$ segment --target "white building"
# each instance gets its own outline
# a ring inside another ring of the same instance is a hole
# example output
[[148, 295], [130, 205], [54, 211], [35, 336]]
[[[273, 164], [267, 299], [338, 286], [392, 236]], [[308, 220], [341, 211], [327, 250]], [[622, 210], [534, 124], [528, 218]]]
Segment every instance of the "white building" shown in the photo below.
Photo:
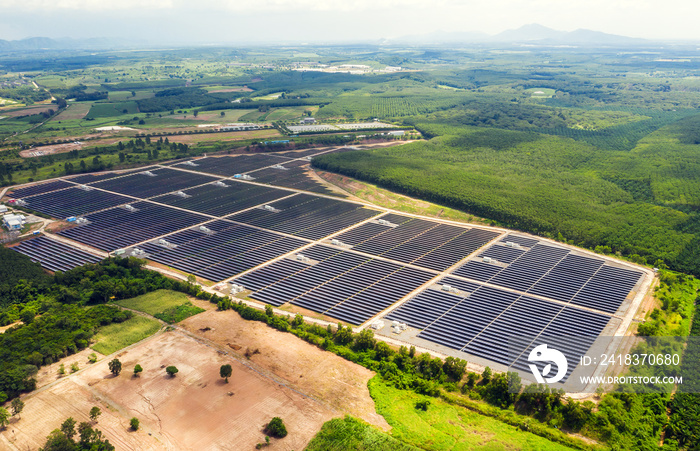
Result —
[[21, 230], [23, 226], [25, 221], [25, 216], [23, 215], [7, 214], [3, 216], [3, 225], [9, 230]]

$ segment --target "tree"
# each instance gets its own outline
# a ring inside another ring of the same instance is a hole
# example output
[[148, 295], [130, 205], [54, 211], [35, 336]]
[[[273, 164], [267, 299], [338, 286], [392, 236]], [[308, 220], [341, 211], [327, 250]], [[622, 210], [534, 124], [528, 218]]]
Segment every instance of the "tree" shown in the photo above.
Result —
[[226, 383], [228, 383], [228, 378], [231, 377], [232, 373], [232, 366], [229, 364], [225, 364], [220, 367], [220, 377], [224, 378]]
[[12, 414], [15, 415], [19, 415], [23, 409], [25, 405], [25, 404], [20, 398], [16, 398], [12, 400], [11, 404]]
[[97, 422], [97, 418], [101, 415], [101, 410], [99, 407], [95, 406], [93, 407], [92, 407], [90, 411], [89, 416], [91, 420]]
[[356, 336], [355, 341], [355, 348], [360, 351], [368, 350], [374, 348], [376, 342], [373, 331], [370, 329], [364, 329]]
[[76, 422], [71, 416], [62, 423], [60, 429], [63, 434], [70, 440], [74, 437], [76, 433], [75, 428]]
[[389, 346], [386, 342], [382, 341], [378, 341], [375, 346], [375, 358], [378, 360], [385, 360], [391, 356], [392, 352]]
[[9, 412], [5, 409], [1, 407], [0, 408], [0, 429], [3, 429], [9, 422], [9, 416], [10, 418]]
[[221, 111], [220, 114], [221, 117], [224, 117], [225, 116], [225, 112], [223, 111]]
[[58, 373], [61, 376], [65, 374], [65, 366], [62, 362], [59, 366]]
[[136, 431], [139, 429], [140, 423], [138, 419], [134, 417], [130, 420], [130, 425], [132, 430]]
[[138, 364], [136, 364], [133, 372], [135, 377], [138, 377], [139, 375], [143, 370], [143, 368]]
[[176, 373], [178, 373], [179, 370], [174, 366], [169, 366], [166, 368], [166, 372], [169, 376], [174, 377]]
[[490, 382], [492, 375], [492, 370], [487, 366], [484, 370], [482, 374], [482, 378], [484, 383], [486, 384]]
[[193, 112], [194, 117], [196, 118], [198, 116], [198, 112], [199, 111], [195, 110]]
[[335, 334], [334, 339], [338, 344], [343, 345], [349, 344], [353, 338], [352, 331], [350, 327], [344, 327], [340, 324], [339, 324]]
[[60, 430], [56, 429], [48, 436], [45, 445], [40, 449], [43, 451], [70, 451], [75, 449], [75, 445], [73, 441], [69, 438]]
[[284, 425], [283, 420], [279, 417], [275, 417], [265, 426], [264, 432], [269, 435], [274, 437], [281, 438], [285, 437], [287, 434], [286, 426]]
[[122, 367], [122, 363], [116, 358], [111, 361], [108, 364], [110, 372], [116, 377], [120, 374]]

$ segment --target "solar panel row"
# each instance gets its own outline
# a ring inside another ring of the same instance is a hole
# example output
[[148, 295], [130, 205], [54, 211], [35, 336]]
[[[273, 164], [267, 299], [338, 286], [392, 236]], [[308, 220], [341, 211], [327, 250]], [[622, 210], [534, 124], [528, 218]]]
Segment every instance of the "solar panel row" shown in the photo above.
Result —
[[118, 177], [124, 176], [133, 173], [146, 171], [155, 169], [154, 165], [125, 171], [115, 172], [104, 172], [84, 174], [75, 176], [71, 176], [69, 180], [75, 183], [82, 184], [86, 184]]
[[[641, 272], [616, 268], [605, 264], [604, 260], [572, 254], [566, 249], [540, 244], [533, 244], [531, 239], [526, 244], [533, 246], [528, 250], [513, 248], [495, 244], [480, 254], [480, 258], [487, 257], [508, 265], [504, 267], [492, 261], [471, 260], [456, 270], [455, 275], [475, 280], [518, 290], [557, 300], [600, 310], [609, 313], [614, 313], [620, 306], [634, 286], [642, 276]], [[510, 241], [511, 235], [503, 240]]]
[[73, 216], [80, 216], [92, 212], [128, 203], [133, 202], [132, 198], [93, 189], [89, 191], [74, 186], [74, 187], [58, 191], [35, 195], [24, 199], [28, 208], [62, 219]]
[[[158, 244], [148, 243], [140, 247], [149, 254], [149, 258], [155, 261], [198, 276], [214, 281], [224, 280], [267, 261], [278, 257], [308, 243], [307, 242], [266, 231], [225, 221], [216, 221], [205, 226], [212, 232], [206, 233], [198, 229], [190, 229], [167, 237], [167, 242], [178, 246], [171, 248]], [[184, 241], [180, 235], [185, 235]]]
[[269, 204], [270, 209], [261, 208], [253, 209], [234, 215], [230, 219], [239, 222], [310, 239], [319, 239], [379, 214], [380, 212], [366, 208], [361, 205], [304, 194], [298, 194], [292, 197]]
[[187, 162], [178, 163], [173, 166], [193, 171], [214, 174], [227, 177], [248, 172], [257, 169], [277, 164], [282, 164], [291, 160], [277, 155], [261, 154], [254, 154], [252, 155], [224, 156], [220, 157], [209, 157], [193, 160], [194, 166]]
[[95, 182], [89, 185], [103, 189], [144, 199], [166, 193], [180, 190], [214, 181], [218, 178], [214, 177], [166, 168], [160, 168], [139, 172], [116, 178]]
[[146, 202], [138, 202], [130, 204], [136, 211], [131, 211], [121, 207], [117, 207], [84, 216], [90, 223], [58, 232], [58, 234], [106, 251], [113, 251], [120, 248], [126, 247], [206, 221], [207, 217]]
[[490, 280], [493, 284], [522, 291], [526, 291], [544, 276], [547, 272], [564, 258], [570, 252], [566, 249], [539, 244], [537, 244]]
[[[546, 342], [565, 353], [566, 357], [575, 361], [588, 350], [595, 339], [610, 321], [610, 317], [522, 295], [451, 278], [441, 281], [466, 292], [460, 295], [432, 289], [426, 290], [387, 315], [387, 319], [400, 321], [421, 330], [418, 337], [464, 352], [506, 365], [513, 365], [517, 368], [527, 370], [529, 351], [539, 344]], [[560, 337], [577, 337], [574, 344]], [[534, 340], [541, 333], [541, 339]]]
[[339, 241], [354, 246], [354, 250], [440, 271], [447, 269], [497, 236], [497, 232], [474, 228], [470, 229], [396, 215], [388, 215], [380, 219], [399, 226], [394, 227], [375, 223], [368, 223], [338, 236]]
[[507, 243], [509, 242], [518, 244], [525, 247], [530, 248], [539, 242], [539, 240], [533, 238], [529, 238], [517, 235], [512, 234], [508, 234], [500, 241], [503, 243]]
[[[532, 349], [541, 344], [546, 344], [550, 347], [558, 350], [563, 353], [570, 364], [569, 369], [563, 381], [565, 381], [574, 369], [581, 356], [585, 355], [610, 321], [610, 318], [604, 315], [569, 307], [565, 307], [528, 346], [524, 346], [524, 352], [515, 359], [511, 365], [517, 369], [529, 371], [528, 357]], [[539, 364], [540, 372], [544, 364]]]
[[250, 175], [254, 177], [256, 182], [263, 183], [295, 189], [330, 195], [338, 195], [336, 192], [329, 189], [322, 183], [310, 175], [309, 170], [308, 162], [298, 160], [283, 163], [282, 166], [286, 169], [276, 168], [268, 168], [254, 171]]
[[14, 189], [12, 196], [16, 198], [23, 198], [23, 197], [46, 193], [74, 186], [73, 184], [62, 180], [49, 181], [49, 182], [22, 188]]
[[605, 265], [580, 289], [570, 303], [591, 308], [610, 313], [614, 313], [618, 308], [643, 275], [641, 272], [614, 267]]
[[226, 216], [254, 206], [266, 203], [293, 194], [289, 192], [269, 187], [243, 183], [227, 179], [225, 182], [216, 182], [181, 191], [182, 194], [168, 194], [151, 199], [154, 201], [198, 212], [216, 216]]
[[236, 282], [247, 288], [258, 290], [250, 296], [258, 300], [278, 306], [287, 302], [355, 324], [360, 324], [434, 277], [432, 273], [402, 266], [398, 264], [366, 257], [351, 252], [335, 250], [321, 246], [316, 246], [303, 252], [305, 256], [318, 261], [315, 265], [295, 261], [281, 260], [237, 279]]
[[67, 244], [42, 236], [23, 241], [18, 245], [11, 248], [13, 250], [21, 254], [27, 255], [34, 261], [39, 263], [43, 267], [52, 271], [66, 271], [88, 263], [96, 263], [102, 260], [102, 258], [88, 253]]

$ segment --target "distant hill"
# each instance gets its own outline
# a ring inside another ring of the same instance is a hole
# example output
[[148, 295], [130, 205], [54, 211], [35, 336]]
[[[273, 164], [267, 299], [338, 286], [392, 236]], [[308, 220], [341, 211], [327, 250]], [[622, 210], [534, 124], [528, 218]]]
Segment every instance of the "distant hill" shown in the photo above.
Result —
[[104, 49], [121, 48], [129, 46], [133, 46], [134, 43], [120, 40], [105, 38], [75, 39], [63, 38], [65, 39], [54, 39], [46, 37], [32, 37], [27, 39], [7, 41], [9, 40], [0, 40], [0, 50], [5, 52], [12, 51], [60, 50], [89, 49]]
[[523, 43], [547, 45], [607, 46], [624, 45], [634, 45], [649, 44], [648, 40], [611, 34], [585, 29], [580, 29], [569, 32], [557, 30], [538, 24], [529, 24], [518, 28], [507, 30], [492, 36], [483, 33], [471, 32], [435, 32], [430, 34], [405, 36], [394, 40], [395, 42], [416, 43], [452, 43], [456, 42], [491, 43]]
[[644, 39], [629, 37], [585, 29], [579, 29], [571, 32], [567, 32], [556, 30], [537, 24], [528, 24], [516, 29], [507, 30], [492, 37], [491, 41], [504, 42], [532, 42], [545, 44], [600, 45], [628, 45], [649, 43]]

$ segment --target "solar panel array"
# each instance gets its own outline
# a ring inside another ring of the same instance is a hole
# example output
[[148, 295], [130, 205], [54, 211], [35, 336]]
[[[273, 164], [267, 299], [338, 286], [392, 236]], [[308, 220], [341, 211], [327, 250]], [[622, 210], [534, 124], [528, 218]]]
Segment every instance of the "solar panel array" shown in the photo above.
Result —
[[173, 166], [191, 171], [209, 173], [227, 177], [248, 172], [257, 169], [277, 164], [283, 164], [290, 161], [290, 159], [275, 155], [265, 154], [253, 154], [251, 155], [245, 155], [214, 157], [207, 157], [191, 161], [197, 166], [193, 166], [187, 162], [178, 163]]
[[207, 217], [147, 202], [138, 202], [130, 204], [136, 211], [131, 211], [121, 207], [116, 207], [85, 216], [89, 223], [80, 225], [74, 228], [63, 230], [57, 234], [105, 251], [112, 251], [122, 248], [188, 227], [206, 221]]
[[[501, 244], [494, 244], [479, 255], [477, 259], [470, 260], [455, 271], [454, 275], [557, 300], [596, 309], [608, 313], [615, 313], [642, 276], [640, 271], [628, 270], [611, 266], [601, 259], [573, 254], [567, 249], [541, 244], [537, 240], [513, 235], [509, 236], [500, 241], [515, 243], [531, 247], [519, 248], [507, 247]], [[494, 260], [484, 261], [484, 256]]]
[[250, 296], [254, 299], [278, 306], [288, 302], [292, 304], [354, 324], [361, 324], [434, 277], [432, 273], [377, 259], [367, 257], [348, 251], [340, 251], [322, 246], [315, 246], [304, 251], [303, 255], [313, 260], [312, 264], [286, 260], [279, 261], [234, 280], [247, 288], [257, 290]]
[[512, 365], [520, 369], [528, 369], [526, 360], [530, 350], [542, 341], [535, 340], [536, 336], [559, 337], [577, 336], [576, 344], [566, 344], [561, 340], [548, 343], [555, 347], [560, 344], [563, 353], [575, 361], [586, 352], [595, 339], [610, 321], [610, 317], [599, 313], [591, 312], [524, 295], [454, 278], [447, 278], [440, 282], [462, 290], [456, 293], [432, 289], [425, 290], [387, 315], [387, 319], [400, 321], [420, 330], [418, 337], [464, 352], [506, 365]]
[[221, 220], [207, 223], [205, 227], [208, 231], [204, 232], [198, 228], [188, 229], [166, 237], [167, 242], [175, 246], [170, 248], [157, 243], [147, 243], [140, 246], [148, 255], [149, 259], [213, 281], [223, 280], [292, 251], [308, 243], [305, 241], [250, 227]]
[[374, 223], [366, 224], [338, 236], [337, 240], [352, 245], [354, 250], [440, 271], [449, 268], [499, 235], [500, 233], [483, 229], [461, 227], [397, 215], [388, 215], [381, 218], [396, 227]]
[[619, 307], [622, 302], [637, 283], [642, 275], [640, 272], [605, 265], [581, 288], [571, 302], [571, 303], [611, 313], [615, 312]]
[[74, 187], [58, 191], [48, 193], [40, 194], [22, 199], [27, 203], [27, 207], [39, 212], [47, 214], [57, 218], [63, 219], [73, 216], [80, 216], [92, 212], [135, 201], [131, 198], [94, 189], [88, 191], [71, 185]]
[[319, 239], [377, 215], [379, 211], [370, 209], [358, 204], [304, 194], [297, 195], [268, 204], [274, 211], [263, 208], [252, 209], [230, 217], [231, 220], [309, 239]]
[[328, 189], [325, 185], [309, 174], [310, 169], [307, 161], [299, 160], [294, 161], [284, 162], [280, 164], [284, 169], [274, 167], [257, 170], [248, 174], [255, 178], [255, 182], [264, 183], [284, 187], [318, 193], [332, 195], [338, 195], [335, 191]]
[[194, 188], [181, 191], [182, 194], [168, 194], [150, 199], [157, 202], [215, 216], [223, 216], [235, 213], [254, 206], [270, 202], [292, 194], [291, 192], [263, 186], [243, 183], [232, 180], [225, 180], [204, 185]]
[[[97, 182], [90, 185], [103, 189], [144, 199], [166, 193], [180, 190], [215, 181], [217, 178], [209, 176], [170, 169], [168, 168], [161, 168], [139, 172], [125, 176]], [[148, 176], [147, 172], [153, 174]]]
[[138, 172], [142, 172], [148, 170], [152, 170], [156, 168], [153, 166], [148, 166], [130, 170], [115, 172], [103, 172], [83, 174], [75, 176], [72, 176], [68, 179], [72, 182], [80, 184], [86, 184], [109, 179], [119, 177]]
[[[528, 357], [532, 349], [538, 345], [545, 344], [562, 352], [565, 356], [568, 362], [579, 362], [581, 356], [585, 355], [611, 319], [604, 315], [569, 307], [565, 307], [544, 329], [539, 336], [526, 346], [524, 342], [521, 346], [524, 350], [510, 365], [515, 368], [529, 372]], [[572, 365], [563, 380], [564, 383], [573, 370], [576, 365]], [[544, 364], [539, 364], [541, 372]]]
[[96, 263], [102, 260], [102, 258], [88, 253], [69, 245], [43, 236], [42, 236], [20, 242], [17, 246], [12, 247], [11, 249], [21, 254], [26, 255], [33, 261], [39, 263], [43, 267], [52, 271], [66, 271], [88, 263]]
[[[385, 214], [357, 203], [275, 188], [266, 184], [309, 191], [328, 192], [325, 187], [307, 174], [308, 161], [292, 159], [320, 152], [316, 149], [286, 155], [290, 157], [266, 154], [214, 157], [175, 163], [168, 168], [140, 169], [127, 175], [110, 173], [77, 176], [71, 180], [116, 193], [95, 189], [87, 191], [61, 180], [17, 190], [31, 208], [57, 217], [84, 216], [89, 222], [58, 234], [106, 251], [138, 245], [149, 259], [213, 281], [225, 280], [256, 267], [234, 281], [252, 291], [251, 298], [278, 306], [286, 303], [353, 324], [362, 324], [500, 236], [498, 232], [474, 227], [458, 226], [396, 214]], [[388, 319], [402, 321], [419, 330], [417, 337], [515, 368], [527, 369], [526, 356], [544, 335], [578, 336], [577, 343], [559, 342], [565, 355], [576, 360], [610, 321], [610, 315], [616, 312], [642, 276], [642, 272], [616, 267], [602, 259], [575, 254], [566, 248], [544, 243], [534, 237], [507, 234], [439, 282], [451, 286], [426, 289], [387, 315]], [[51, 269], [64, 269], [100, 258], [50, 239], [38, 238], [22, 243], [14, 249], [37, 259]], [[302, 251], [304, 258], [295, 258], [301, 247], [344, 230], [337, 237], [343, 247], [316, 244]], [[229, 177], [241, 173], [250, 173], [256, 183], [219, 179], [206, 173]], [[515, 336], [523, 337], [513, 352]], [[135, 201], [126, 195], [151, 201]], [[266, 262], [292, 253], [273, 263]]]
[[70, 187], [75, 185], [68, 182], [61, 180], [55, 180], [49, 182], [22, 188], [14, 189], [12, 196], [16, 198], [22, 198], [26, 196], [30, 196], [39, 194], [46, 193]]

